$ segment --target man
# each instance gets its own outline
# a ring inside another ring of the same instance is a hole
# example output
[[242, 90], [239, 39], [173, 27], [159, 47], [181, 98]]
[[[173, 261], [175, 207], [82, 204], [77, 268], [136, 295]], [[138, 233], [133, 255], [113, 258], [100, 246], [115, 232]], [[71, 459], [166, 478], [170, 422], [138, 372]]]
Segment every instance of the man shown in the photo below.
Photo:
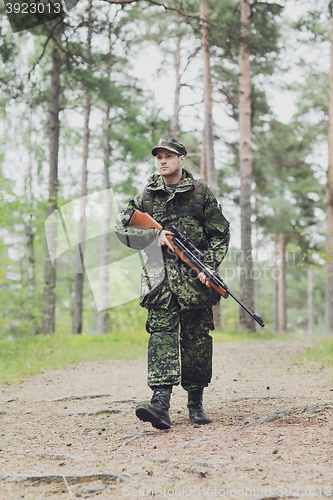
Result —
[[[136, 414], [139, 419], [151, 422], [154, 427], [160, 429], [169, 429], [171, 424], [169, 415], [170, 399], [173, 385], [181, 384], [188, 393], [188, 405], [190, 421], [197, 424], [208, 424], [210, 420], [202, 405], [203, 389], [210, 383], [212, 374], [212, 339], [208, 332], [214, 329], [212, 307], [221, 299], [210, 285], [204, 273], [197, 275], [175, 254], [173, 246], [165, 236], [174, 234], [167, 228], [172, 221], [192, 242], [195, 246], [205, 253], [205, 262], [211, 269], [216, 269], [226, 255], [230, 239], [229, 223], [224, 217], [212, 192], [202, 180], [197, 180], [183, 167], [187, 153], [185, 146], [174, 139], [161, 139], [152, 150], [158, 173], [151, 176], [145, 189], [131, 200], [127, 208], [119, 215], [116, 226], [116, 232], [120, 240], [128, 246], [138, 249], [151, 247], [154, 241], [162, 249], [163, 261], [147, 250], [148, 258], [143, 275], [141, 305], [148, 308], [147, 331], [150, 335], [148, 347], [148, 385], [154, 391], [150, 404], [142, 403], [136, 407]], [[138, 209], [144, 212], [148, 212], [163, 226], [163, 230], [135, 228], [129, 225], [133, 212]]]

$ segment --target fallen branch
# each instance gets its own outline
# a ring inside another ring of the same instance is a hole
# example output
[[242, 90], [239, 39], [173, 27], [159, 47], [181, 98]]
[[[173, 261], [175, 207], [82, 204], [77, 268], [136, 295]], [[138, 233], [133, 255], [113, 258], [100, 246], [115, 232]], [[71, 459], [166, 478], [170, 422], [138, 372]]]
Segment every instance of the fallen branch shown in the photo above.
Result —
[[169, 456], [161, 457], [157, 458], [153, 458], [152, 461], [159, 462], [166, 462], [171, 461], [172, 463], [175, 455], [175, 454], [189, 446], [191, 446], [200, 442], [207, 441], [207, 439], [209, 438], [205, 437], [204, 438], [187, 442], [180, 446], [175, 449], [173, 453]]
[[170, 457], [170, 459], [172, 462], [175, 455], [175, 454], [189, 446], [191, 446], [200, 442], [207, 441], [207, 439], [209, 438], [205, 437], [197, 440], [187, 442], [180, 446], [175, 449], [175, 450]]
[[17, 450], [11, 449], [0, 449], [0, 452], [5, 452], [10, 453], [21, 456], [29, 457], [33, 457], [45, 459], [64, 460], [78, 460], [86, 459], [83, 457], [74, 456], [59, 454], [37, 453], [23, 453]]
[[183, 463], [186, 463], [191, 465], [195, 465], [205, 467], [220, 468], [221, 466], [221, 465], [213, 463], [211, 463], [203, 461], [187, 461]]
[[104, 490], [112, 487], [102, 483], [95, 483], [97, 484], [92, 484], [85, 487], [81, 490], [76, 492], [76, 496], [78, 497], [80, 496], [86, 498], [100, 493]]
[[[127, 399], [123, 400], [116, 400], [112, 402], [115, 403], [132, 403], [137, 404], [143, 401], [141, 400], [130, 399]], [[149, 400], [149, 398], [146, 399]]]
[[[94, 399], [110, 397], [113, 396], [110, 394], [94, 394], [90, 395], [74, 395], [57, 398], [53, 399], [36, 401], [37, 403], [50, 402], [63, 402], [79, 400], [90, 399]], [[136, 404], [140, 402], [142, 400], [130, 399], [125, 399], [121, 400], [116, 400], [112, 401], [112, 404], [117, 403], [132, 403]], [[17, 401], [15, 400], [10, 400], [6, 403], [10, 402]]]
[[73, 412], [69, 413], [55, 414], [51, 416], [60, 416], [64, 417], [73, 416], [96, 416], [104, 414], [113, 414], [120, 413], [124, 410], [118, 409], [104, 409], [100, 410], [96, 410], [91, 412]]
[[296, 414], [312, 414], [319, 413], [327, 409], [333, 409], [333, 406], [329, 403], [321, 405], [304, 406], [298, 407], [294, 407], [289, 410], [281, 410], [268, 415], [257, 421], [248, 423], [233, 430], [229, 432], [234, 432], [240, 430], [250, 427], [260, 425], [268, 422], [272, 422], [276, 420], [285, 416], [288, 416]]
[[60, 402], [76, 400], [93, 399], [108, 397], [111, 397], [111, 394], [95, 394], [91, 395], [75, 395], [59, 398], [49, 400], [39, 401], [37, 402]]
[[118, 450], [134, 441], [135, 440], [148, 435], [157, 434], [156, 432], [152, 431], [145, 431], [139, 434], [126, 436], [117, 440], [117, 441], [121, 441], [127, 438], [129, 438], [129, 439], [112, 450], [113, 451], [114, 451]]
[[246, 400], [262, 400], [279, 399], [283, 399], [286, 397], [282, 396], [270, 395], [269, 396], [261, 397], [238, 397], [224, 400], [224, 401], [229, 402], [236, 402]]
[[131, 476], [127, 474], [99, 473], [90, 473], [92, 474], [61, 475], [56, 474], [42, 475], [20, 475], [12, 476], [10, 475], [0, 476], [0, 481], [12, 482], [15, 483], [26, 482], [30, 482], [35, 484], [39, 484], [62, 483], [66, 480], [68, 484], [79, 484], [88, 481], [102, 480], [106, 482], [128, 482]]
[[135, 436], [144, 435], [157, 434], [157, 432], [153, 431], [144, 431], [143, 433], [139, 434], [132, 434], [124, 436], [115, 440], [116, 444], [118, 442], [124, 441], [131, 438]]
[[73, 460], [79, 458], [77, 457], [65, 455], [56, 454], [38, 453], [24, 453], [23, 456], [29, 457], [33, 457], [45, 459], [64, 460]]

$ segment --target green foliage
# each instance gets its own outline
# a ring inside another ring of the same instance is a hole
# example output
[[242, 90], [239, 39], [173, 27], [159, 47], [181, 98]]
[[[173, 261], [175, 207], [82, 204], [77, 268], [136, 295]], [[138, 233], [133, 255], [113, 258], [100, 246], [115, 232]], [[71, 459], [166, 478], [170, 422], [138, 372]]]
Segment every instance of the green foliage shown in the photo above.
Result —
[[[297, 122], [289, 125], [283, 124], [274, 119], [269, 122], [269, 129], [263, 133], [257, 143], [258, 147], [254, 154], [253, 169], [253, 175], [256, 182], [256, 190], [258, 194], [258, 202], [256, 208], [256, 212], [259, 224], [271, 232], [293, 234], [301, 244], [302, 236], [296, 231], [296, 227], [308, 228], [316, 223], [315, 209], [323, 209], [323, 188], [315, 177], [313, 169], [307, 158], [311, 151], [311, 144], [298, 128]], [[320, 199], [319, 203], [308, 193], [314, 193]]]
[[[286, 335], [278, 335], [270, 330], [265, 329], [261, 331], [257, 332], [247, 332], [236, 330], [229, 330], [227, 329], [224, 331], [213, 332], [212, 335], [215, 342], [235, 342], [258, 341], [266, 341], [272, 339], [281, 339], [286, 338]], [[290, 338], [290, 335], [287, 337]]]
[[[329, 94], [329, 78], [327, 73], [315, 71], [308, 74], [304, 85], [299, 84], [294, 86], [295, 90], [300, 91], [300, 97], [298, 103], [298, 109], [295, 118], [308, 129], [308, 134], [314, 139], [327, 140], [328, 128]], [[300, 64], [304, 66], [304, 62]]]
[[304, 38], [303, 35], [306, 35], [305, 42], [318, 42], [316, 41], [322, 42], [328, 39], [328, 32], [329, 28], [328, 23], [328, 19], [332, 14], [330, 10], [332, 3], [328, 1], [324, 8], [320, 2], [315, 2], [316, 4], [315, 8], [307, 11], [305, 15], [301, 16], [297, 21], [290, 23], [291, 27], [297, 32], [299, 33], [299, 39], [304, 42]]

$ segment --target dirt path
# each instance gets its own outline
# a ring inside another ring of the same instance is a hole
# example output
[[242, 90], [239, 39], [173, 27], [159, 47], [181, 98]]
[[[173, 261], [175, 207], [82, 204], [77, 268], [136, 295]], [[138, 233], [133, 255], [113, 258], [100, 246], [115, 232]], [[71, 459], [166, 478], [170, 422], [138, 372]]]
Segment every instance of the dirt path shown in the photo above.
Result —
[[310, 346], [309, 341], [289, 340], [215, 344], [213, 382], [205, 392], [205, 407], [212, 419], [211, 425], [196, 427], [189, 423], [186, 405], [186, 393], [179, 387], [174, 388], [171, 410], [172, 427], [170, 431], [159, 431], [136, 419], [134, 409], [137, 402], [150, 399], [150, 391], [146, 386], [146, 360], [84, 363], [72, 369], [51, 371], [29, 379], [14, 387], [6, 386], [1, 389], [0, 404], [1, 431], [0, 436], [0, 499], [71, 499], [83, 497], [105, 499], [158, 497], [225, 498], [333, 498], [333, 372], [310, 363], [298, 364], [294, 358]]

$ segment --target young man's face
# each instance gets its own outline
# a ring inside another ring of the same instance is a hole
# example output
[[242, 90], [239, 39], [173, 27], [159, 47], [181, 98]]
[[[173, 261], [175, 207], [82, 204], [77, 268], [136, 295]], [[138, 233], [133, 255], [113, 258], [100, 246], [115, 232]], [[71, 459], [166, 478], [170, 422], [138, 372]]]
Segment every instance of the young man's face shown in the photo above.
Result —
[[164, 179], [165, 183], [170, 184], [179, 182], [182, 176], [182, 167], [185, 160], [185, 156], [178, 156], [177, 154], [163, 148], [159, 148], [156, 153], [156, 164], [158, 171]]

